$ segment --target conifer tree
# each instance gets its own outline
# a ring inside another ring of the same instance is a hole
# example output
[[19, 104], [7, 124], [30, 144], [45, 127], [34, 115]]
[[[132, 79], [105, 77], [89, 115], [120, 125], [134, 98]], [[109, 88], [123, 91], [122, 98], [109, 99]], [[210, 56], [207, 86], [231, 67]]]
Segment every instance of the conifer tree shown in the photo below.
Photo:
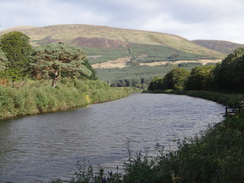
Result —
[[45, 79], [52, 78], [52, 87], [55, 87], [57, 82], [61, 75], [64, 77], [87, 78], [92, 79], [96, 78], [95, 73], [88, 61], [83, 51], [76, 47], [70, 45], [66, 45], [62, 43], [55, 43], [35, 48], [35, 49], [32, 55], [31, 68], [32, 73], [36, 79]]

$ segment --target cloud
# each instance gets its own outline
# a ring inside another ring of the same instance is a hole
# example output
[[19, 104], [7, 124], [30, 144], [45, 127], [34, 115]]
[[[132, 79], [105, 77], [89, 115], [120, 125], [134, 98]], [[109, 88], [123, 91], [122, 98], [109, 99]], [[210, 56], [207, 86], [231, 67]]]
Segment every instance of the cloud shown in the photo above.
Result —
[[0, 14], [0, 24], [2, 29], [18, 25], [23, 25], [44, 26], [58, 24], [85, 24], [106, 25], [115, 27], [154, 31], [170, 33], [179, 35], [188, 39], [218, 39], [227, 40], [244, 43], [244, 38], [241, 31], [243, 30], [244, 15], [243, 11], [244, 7], [244, 0], [238, 0], [164, 0], [81, 0], [1, 0], [0, 5], [1, 9]]
[[0, 7], [7, 7], [1, 11], [1, 23], [2, 27], [9, 27], [17, 25], [27, 24], [31, 25], [42, 26], [54, 24], [77, 23], [84, 23], [95, 24], [98, 22], [106, 23], [107, 18], [101, 14], [98, 15], [97, 12], [90, 11], [89, 7], [82, 6], [84, 5], [78, 6], [68, 1], [50, 0], [34, 0], [36, 1], [28, 0], [9, 0], [11, 1], [0, 2]]

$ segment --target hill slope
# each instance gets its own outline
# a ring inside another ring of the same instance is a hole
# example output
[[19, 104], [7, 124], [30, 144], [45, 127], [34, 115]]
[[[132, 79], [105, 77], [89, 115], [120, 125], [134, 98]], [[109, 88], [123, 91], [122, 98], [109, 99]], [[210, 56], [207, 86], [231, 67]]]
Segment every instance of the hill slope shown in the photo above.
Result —
[[244, 45], [244, 44], [240, 44], [227, 41], [213, 40], [193, 40], [191, 41], [203, 47], [217, 51], [221, 53], [228, 54], [229, 54], [235, 50], [235, 49], [239, 47], [243, 47]]
[[179, 66], [189, 69], [195, 66], [200, 66], [200, 64], [213, 63], [221, 61], [226, 55], [200, 46], [186, 39], [176, 35], [153, 32], [115, 28], [104, 26], [100, 26], [76, 24], [70, 24], [68, 25], [55, 25], [43, 27], [20, 26], [0, 31], [0, 36], [11, 31], [20, 31], [29, 36], [31, 40], [31, 44], [34, 46], [42, 45], [55, 42], [62, 42], [82, 47], [82, 48], [86, 53], [87, 57], [93, 68], [97, 71], [97, 75], [100, 80], [109, 81], [110, 84], [114, 86], [135, 86], [142, 85], [146, 86], [153, 77], [158, 76], [163, 76], [173, 68]]
[[62, 42], [82, 47], [86, 52], [91, 63], [99, 63], [124, 58], [123, 62], [132, 62], [137, 63], [161, 61], [191, 60], [197, 60], [205, 58], [215, 58], [213, 59], [223, 58], [225, 55], [215, 51], [201, 47], [184, 38], [175, 35], [153, 32], [134, 30], [115, 28], [104, 26], [100, 26], [77, 24], [71, 24], [67, 25], [57, 25], [42, 27], [17, 27], [1, 31], [0, 30], [0, 35], [14, 30], [23, 32], [31, 38], [32, 45], [36, 46], [54, 42]]

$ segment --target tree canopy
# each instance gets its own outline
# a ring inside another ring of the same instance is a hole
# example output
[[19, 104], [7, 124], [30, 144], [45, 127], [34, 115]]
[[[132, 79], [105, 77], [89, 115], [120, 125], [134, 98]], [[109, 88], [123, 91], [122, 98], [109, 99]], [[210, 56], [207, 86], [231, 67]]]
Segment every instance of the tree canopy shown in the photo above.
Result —
[[180, 90], [184, 89], [189, 90], [215, 90], [233, 92], [244, 92], [244, 46], [236, 49], [233, 53], [229, 54], [223, 61], [215, 66], [209, 65], [200, 67], [196, 67], [192, 69], [190, 73], [184, 69], [183, 70], [178, 68], [172, 69], [169, 73], [164, 76], [163, 80], [160, 78], [155, 78], [151, 81], [148, 90], [169, 89], [173, 89]]
[[5, 71], [5, 67], [7, 60], [7, 59], [3, 51], [0, 49], [0, 72], [1, 72]]
[[161, 77], [156, 77], [152, 79], [149, 85], [148, 89], [151, 90], [156, 90], [165, 89], [163, 83], [163, 78]]
[[31, 64], [31, 71], [35, 78], [39, 79], [43, 79], [52, 78], [53, 81], [51, 86], [55, 87], [58, 79], [61, 75], [64, 77], [71, 77], [96, 79], [95, 72], [87, 60], [85, 55], [83, 51], [76, 47], [70, 45], [66, 45], [62, 43], [54, 43], [35, 48], [32, 55]]
[[166, 89], [170, 89], [183, 90], [185, 86], [185, 84], [190, 74], [190, 72], [183, 68], [177, 68], [173, 69], [168, 73], [164, 76], [163, 82], [165, 90]]
[[208, 66], [198, 67], [193, 68], [188, 79], [186, 83], [186, 89], [193, 90], [200, 90], [213, 89], [214, 76], [213, 73], [215, 67], [212, 65], [206, 65]]
[[244, 80], [244, 47], [239, 47], [241, 48], [238, 48], [232, 53], [227, 56], [221, 63], [216, 66], [215, 73], [215, 78], [218, 89], [223, 90], [244, 90], [244, 84], [243, 86]]
[[6, 57], [8, 61], [6, 65], [6, 75], [14, 80], [17, 80], [21, 78], [25, 75], [25, 71], [27, 67], [28, 63], [28, 60], [32, 50], [32, 47], [29, 42], [30, 38], [21, 32], [15, 31], [12, 32], [8, 33], [1, 36], [0, 41], [0, 49], [4, 52]]

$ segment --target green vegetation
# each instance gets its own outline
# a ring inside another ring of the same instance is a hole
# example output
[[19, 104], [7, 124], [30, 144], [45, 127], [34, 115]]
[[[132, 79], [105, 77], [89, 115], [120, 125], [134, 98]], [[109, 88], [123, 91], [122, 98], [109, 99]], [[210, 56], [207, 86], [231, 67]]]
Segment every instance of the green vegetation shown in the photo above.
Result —
[[5, 67], [7, 60], [7, 59], [3, 51], [0, 49], [0, 73], [3, 74], [3, 71], [4, 73], [6, 67]]
[[116, 99], [127, 96], [134, 89], [116, 88], [110, 88], [108, 84], [97, 80], [96, 73], [88, 61], [83, 51], [79, 48], [61, 43], [54, 43], [33, 48], [29, 43], [29, 37], [20, 32], [15, 31], [3, 35], [0, 39], [0, 119], [18, 116], [63, 110], [83, 106], [88, 104], [102, 102]]
[[[30, 42], [30, 38], [24, 34], [20, 32], [15, 31], [3, 35], [0, 39], [0, 48], [4, 53], [7, 59], [7, 61], [5, 61], [6, 69], [5, 67], [5, 72], [7, 77], [13, 80], [18, 80], [26, 75], [26, 69], [28, 65], [28, 60], [32, 50], [32, 48], [29, 42]], [[2, 56], [1, 56], [3, 59], [3, 54]]]
[[195, 67], [197, 66], [201, 67], [203, 66], [199, 63], [182, 63], [184, 64], [172, 65], [174, 64], [169, 64], [158, 66], [130, 66], [123, 68], [118, 68], [100, 69], [96, 69], [97, 75], [99, 79], [104, 81], [106, 82], [110, 82], [111, 86], [124, 86], [143, 87], [144, 89], [148, 87], [151, 80], [156, 77], [161, 77], [165, 75], [170, 71], [175, 68], [185, 68], [186, 70], [190, 70]]
[[189, 76], [186, 76], [185, 72], [180, 73], [181, 77], [185, 77], [186, 81], [181, 88], [176, 88], [171, 85], [167, 85], [167, 78], [168, 74], [166, 74], [160, 85], [153, 87], [154, 83], [160, 81], [156, 81], [157, 79], [152, 80], [149, 86], [149, 90], [171, 89], [175, 89], [179, 90], [183, 88], [187, 90], [207, 90], [218, 91], [239, 92], [243, 92], [244, 90], [244, 48], [237, 48], [234, 52], [230, 54], [219, 64], [218, 63], [216, 67], [212, 66], [208, 66], [200, 67], [193, 68]]
[[[113, 69], [96, 69], [98, 78], [106, 82], [110, 81], [111, 86], [141, 86], [147, 89], [149, 81], [155, 77], [160, 76], [162, 77], [172, 69], [172, 66], [166, 66], [163, 72], [161, 66], [150, 67], [138, 66], [140, 63], [144, 63], [164, 61], [191, 60], [197, 61], [200, 59], [215, 59], [224, 58], [226, 55], [199, 46], [186, 39], [175, 35], [135, 30], [121, 29], [104, 26], [82, 25], [75, 24], [77, 25], [56, 25], [44, 27], [26, 27], [26, 29], [20, 29], [20, 31], [28, 35], [33, 46], [40, 46], [48, 44], [61, 42], [79, 47], [84, 51], [90, 64], [101, 63], [121, 58], [127, 60], [128, 60], [128, 66], [137, 66], [133, 68]], [[7, 32], [7, 30], [0, 32], [0, 35]], [[19, 30], [17, 26], [15, 30]]]
[[37, 47], [32, 54], [31, 61], [31, 65], [30, 69], [32, 73], [36, 79], [48, 79], [51, 77], [53, 81], [52, 83], [52, 87], [55, 87], [57, 82], [61, 75], [65, 77], [80, 78], [84, 77], [85, 78], [96, 79], [95, 72], [87, 60], [83, 52], [79, 49], [73, 46], [67, 45], [60, 43], [53, 43], [55, 44], [50, 44], [43, 46]]
[[83, 80], [64, 78], [61, 82], [57, 84], [56, 88], [51, 87], [48, 80], [36, 81], [22, 81], [11, 83], [7, 85], [0, 86], [0, 119], [12, 117], [32, 114], [36, 114], [46, 112], [51, 112], [61, 110], [66, 110], [72, 108], [81, 107], [92, 103], [96, 103], [114, 100], [120, 98], [127, 96], [131, 92], [135, 92], [134, 88], [111, 88], [105, 83], [101, 81]]
[[214, 72], [213, 74], [215, 67], [213, 66], [205, 66], [203, 67], [196, 67], [192, 69], [190, 75], [185, 84], [185, 89], [192, 90], [209, 90], [214, 88]]
[[132, 62], [133, 61], [137, 63], [146, 63], [150, 62], [167, 61], [188, 60], [196, 60], [201, 59], [207, 57], [204, 55], [196, 54], [192, 53], [188, 53], [168, 46], [160, 45], [154, 45], [138, 44], [132, 43], [127, 46], [128, 47], [120, 46], [117, 48], [100, 48], [82, 47], [82, 48], [86, 53], [87, 55], [91, 56], [90, 58], [90, 64], [106, 62], [110, 60], [114, 60], [120, 58], [130, 57]]
[[226, 90], [238, 92], [239, 91], [244, 91], [244, 84], [243, 86], [244, 80], [244, 47], [236, 49], [233, 53], [232, 53], [227, 56], [222, 62], [221, 64], [217, 65], [215, 70], [214, 73], [217, 87], [221, 90]]
[[[222, 122], [211, 127], [206, 131], [199, 134], [192, 138], [186, 138], [182, 141], [178, 141], [178, 150], [171, 152], [165, 152], [160, 148], [161, 155], [155, 158], [150, 157], [139, 154], [135, 157], [131, 157], [131, 152], [128, 148], [128, 153], [129, 157], [128, 162], [124, 164], [125, 174], [111, 173], [107, 176], [101, 168], [100, 174], [94, 174], [91, 165], [89, 169], [80, 169], [77, 178], [70, 181], [76, 183], [101, 182], [142, 183], [140, 182], [157, 183], [179, 183], [198, 182], [204, 183], [208, 182], [215, 183], [241, 183], [244, 179], [244, 122], [244, 109], [237, 113], [232, 117], [228, 117]], [[151, 82], [149, 88], [153, 88], [152, 92], [160, 92], [178, 94], [183, 94], [212, 100], [226, 105], [238, 107], [243, 107], [244, 98], [244, 94], [231, 94], [230, 92], [236, 91], [243, 92], [243, 78], [244, 74], [237, 67], [243, 68], [244, 54], [244, 48], [239, 48], [230, 55], [220, 64], [216, 67], [212, 66], [196, 67], [190, 73], [184, 69], [180, 68], [175, 68], [163, 77], [154, 78]], [[228, 81], [238, 84], [235, 88], [231, 88], [231, 83], [227, 83], [222, 87], [223, 82], [218, 78], [222, 73], [221, 77], [227, 79], [227, 75], [232, 71], [232, 77]], [[211, 89], [219, 90], [221, 91], [225, 90], [229, 93], [206, 91]], [[182, 90], [186, 87], [191, 89], [193, 88], [198, 90]]]
[[110, 60], [114, 60], [120, 58], [122, 58], [130, 56], [130, 55], [126, 47], [118, 46], [120, 47], [114, 48], [98, 48], [86, 47], [82, 47], [82, 50], [84, 50], [89, 59], [89, 62], [92, 64], [106, 62]]
[[176, 68], [174, 69], [173, 69], [162, 78], [158, 77], [159, 78], [155, 78], [151, 81], [149, 86], [148, 89], [151, 90], [166, 89], [164, 88], [171, 89], [182, 90], [185, 88], [185, 84], [190, 74], [190, 72], [183, 68]]

